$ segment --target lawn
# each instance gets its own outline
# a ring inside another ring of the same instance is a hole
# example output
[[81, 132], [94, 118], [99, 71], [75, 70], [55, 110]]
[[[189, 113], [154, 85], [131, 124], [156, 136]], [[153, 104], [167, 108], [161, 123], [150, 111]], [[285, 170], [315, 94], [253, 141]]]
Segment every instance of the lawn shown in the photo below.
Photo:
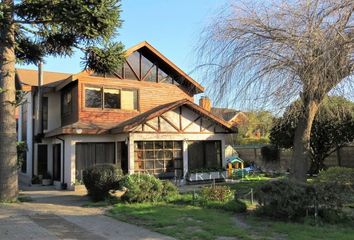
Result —
[[332, 225], [320, 226], [317, 227], [298, 223], [287, 223], [266, 219], [249, 216], [245, 217], [242, 215], [235, 215], [221, 210], [211, 209], [206, 209], [199, 207], [187, 205], [180, 205], [164, 203], [154, 204], [150, 203], [138, 204], [126, 204], [120, 203], [115, 205], [113, 209], [110, 210], [109, 215], [119, 220], [148, 228], [154, 231], [179, 239], [216, 239], [219, 237], [237, 237], [234, 239], [273, 239], [304, 240], [327, 239], [349, 240], [353, 239], [354, 233], [354, 228], [344, 227]]
[[[314, 226], [309, 223], [280, 222], [273, 219], [254, 217], [251, 210], [249, 214], [236, 214], [220, 209], [208, 209], [207, 206], [196, 205], [195, 198], [193, 193], [187, 193], [182, 195], [178, 198], [168, 203], [163, 202], [157, 203], [138, 203], [134, 204], [118, 203], [107, 213], [112, 217], [119, 220], [142, 226], [157, 232], [179, 239], [224, 239], [221, 237], [232, 237], [229, 239], [272, 239], [279, 240], [283, 239], [294, 240], [335, 239], [342, 240], [353, 239], [354, 233], [354, 228], [350, 226], [338, 225], [322, 225]], [[237, 183], [225, 184], [237, 191], [237, 196], [249, 204], [249, 193], [251, 189], [255, 189], [270, 180], [270, 178], [261, 177], [257, 177]], [[249, 206], [250, 209], [256, 205]]]
[[199, 207], [188, 205], [180, 205], [164, 203], [155, 204], [149, 203], [144, 203], [140, 204], [116, 204], [112, 210], [111, 208], [109, 215], [119, 220], [146, 227], [154, 231], [180, 239], [215, 239], [218, 237], [236, 237], [239, 239], [252, 239], [249, 235], [247, 230], [235, 226], [234, 216], [230, 213], [223, 211], [212, 209], [206, 209]]

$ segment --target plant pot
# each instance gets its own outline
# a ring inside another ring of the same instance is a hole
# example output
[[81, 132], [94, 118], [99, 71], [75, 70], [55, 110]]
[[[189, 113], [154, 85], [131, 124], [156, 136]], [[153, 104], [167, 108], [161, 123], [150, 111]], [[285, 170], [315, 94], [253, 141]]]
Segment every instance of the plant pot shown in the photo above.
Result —
[[52, 180], [50, 179], [42, 179], [42, 185], [44, 186], [48, 186], [52, 184]]

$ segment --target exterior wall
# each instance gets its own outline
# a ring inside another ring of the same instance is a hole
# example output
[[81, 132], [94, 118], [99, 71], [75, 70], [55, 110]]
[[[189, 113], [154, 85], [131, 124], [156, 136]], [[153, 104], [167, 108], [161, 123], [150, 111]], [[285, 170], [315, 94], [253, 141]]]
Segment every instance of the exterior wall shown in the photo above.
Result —
[[61, 97], [60, 92], [53, 92], [46, 95], [44, 96], [48, 97], [48, 127], [47, 131], [50, 131], [57, 128], [61, 126], [61, 108], [60, 110], [61, 104]]
[[[73, 82], [61, 90], [60, 96], [60, 106], [59, 111], [61, 115], [61, 125], [63, 126], [74, 123], [78, 121], [79, 111], [78, 102], [79, 104], [78, 90], [78, 86], [77, 82]], [[72, 96], [72, 106], [71, 113], [65, 115], [61, 113], [62, 106], [61, 105], [62, 101], [61, 100], [62, 97], [61, 96], [62, 95], [64, 91], [70, 91]]]
[[76, 143], [85, 142], [109, 142], [126, 141], [128, 136], [127, 134], [121, 134], [117, 135], [69, 135], [62, 137], [65, 141], [65, 148], [64, 177], [64, 181], [67, 185], [69, 190], [74, 190], [74, 188], [76, 173], [75, 163], [76, 157]]
[[[80, 121], [90, 123], [90, 122], [99, 123], [111, 123], [113, 122], [118, 123], [155, 107], [167, 103], [187, 98], [193, 102], [193, 96], [187, 93], [176, 85], [165, 83], [156, 83], [144, 81], [132, 80], [124, 80], [108, 78], [88, 77], [81, 77], [79, 80], [78, 94], [79, 98], [79, 117]], [[132, 110], [105, 110], [85, 109], [84, 102], [84, 88], [85, 84], [88, 84], [100, 86], [113, 87], [125, 89], [138, 89], [138, 111]]]
[[[28, 92], [25, 97], [26, 103], [21, 107], [27, 108], [27, 117], [26, 115], [27, 126], [26, 131], [27, 129], [26, 136], [26, 141], [28, 148], [26, 155], [27, 162], [26, 163], [26, 173], [23, 173], [19, 170], [20, 182], [27, 184], [31, 184], [32, 174], [32, 168], [33, 170], [32, 162], [33, 150], [32, 146], [33, 140], [32, 134], [33, 124], [32, 113], [33, 115], [32, 106], [32, 92]], [[20, 116], [22, 116], [22, 110], [20, 107]], [[24, 134], [21, 130], [21, 135]]]

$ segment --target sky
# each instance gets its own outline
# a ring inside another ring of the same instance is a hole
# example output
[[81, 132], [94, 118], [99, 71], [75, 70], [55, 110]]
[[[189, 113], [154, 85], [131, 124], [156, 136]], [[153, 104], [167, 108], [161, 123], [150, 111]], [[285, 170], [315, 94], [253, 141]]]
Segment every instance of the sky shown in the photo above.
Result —
[[[119, 36], [115, 39], [120, 41], [128, 48], [137, 44], [143, 41], [147, 41], [188, 74], [196, 67], [193, 63], [195, 58], [195, 49], [201, 32], [208, 22], [208, 20], [219, 8], [225, 4], [226, 0], [122, 0], [122, 9], [121, 18], [124, 22], [122, 28], [118, 30]], [[44, 67], [44, 71], [52, 71], [72, 73], [76, 73], [82, 70], [81, 60], [82, 54], [78, 51], [72, 57], [62, 58], [46, 57]], [[22, 68], [37, 69], [36, 65], [18, 65]]]

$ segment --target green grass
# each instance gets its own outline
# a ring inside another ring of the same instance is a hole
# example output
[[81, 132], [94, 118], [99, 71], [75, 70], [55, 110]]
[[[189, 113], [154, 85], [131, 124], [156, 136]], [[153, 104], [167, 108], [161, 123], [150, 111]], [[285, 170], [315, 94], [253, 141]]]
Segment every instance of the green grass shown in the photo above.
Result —
[[318, 239], [339, 240], [352, 240], [354, 235], [354, 228], [345, 227], [338, 225], [310, 226], [312, 225], [297, 223], [291, 223], [279, 222], [271, 220], [272, 221], [259, 218], [251, 218], [253, 217], [247, 219], [248, 224], [252, 226], [257, 233], [258, 234], [263, 236], [267, 239], [277, 239], [279, 238], [291, 240], [314, 240]]
[[178, 205], [163, 203], [157, 204], [145, 203], [143, 204], [116, 204], [113, 209], [110, 210], [110, 216], [123, 221], [128, 222], [146, 227], [154, 231], [180, 239], [215, 239], [219, 236], [234, 236], [240, 239], [251, 239], [245, 229], [235, 227], [232, 217], [232, 214], [224, 211], [212, 209], [207, 210], [200, 207], [185, 205]]

